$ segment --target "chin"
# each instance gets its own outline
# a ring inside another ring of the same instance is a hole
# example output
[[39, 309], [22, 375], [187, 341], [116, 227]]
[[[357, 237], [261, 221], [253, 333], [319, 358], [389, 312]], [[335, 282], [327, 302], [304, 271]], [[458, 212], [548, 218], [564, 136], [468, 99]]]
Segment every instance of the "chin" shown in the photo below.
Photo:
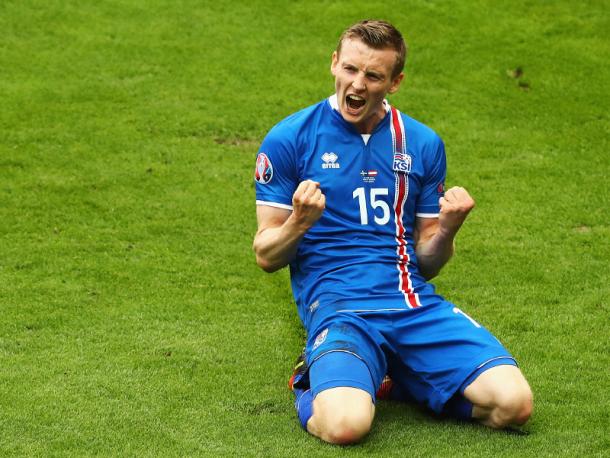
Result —
[[341, 110], [341, 114], [344, 119], [348, 122], [355, 124], [357, 123], [361, 123], [364, 119], [363, 114], [355, 115], [354, 115], [350, 113], [346, 110]]

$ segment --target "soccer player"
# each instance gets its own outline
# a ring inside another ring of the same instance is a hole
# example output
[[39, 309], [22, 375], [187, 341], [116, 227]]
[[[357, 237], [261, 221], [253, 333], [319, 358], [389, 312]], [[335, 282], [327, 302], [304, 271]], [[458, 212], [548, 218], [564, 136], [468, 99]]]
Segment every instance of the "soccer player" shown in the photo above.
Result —
[[255, 171], [258, 227], [253, 246], [259, 266], [269, 273], [290, 265], [291, 284], [298, 311], [308, 336], [303, 358], [292, 381], [299, 421], [308, 432], [328, 442], [340, 444], [358, 443], [370, 430], [375, 412], [376, 391], [387, 373], [394, 384], [392, 395], [422, 403], [438, 414], [476, 420], [494, 428], [525, 424], [532, 411], [532, 392], [512, 356], [492, 334], [456, 306], [439, 296], [429, 282], [453, 255], [455, 236], [475, 202], [463, 187], [444, 188], [446, 169], [444, 144], [433, 130], [397, 110], [385, 98], [400, 89], [407, 47], [399, 31], [385, 21], [361, 21], [343, 32], [330, 62], [336, 94], [283, 120], [268, 133], [259, 150]]

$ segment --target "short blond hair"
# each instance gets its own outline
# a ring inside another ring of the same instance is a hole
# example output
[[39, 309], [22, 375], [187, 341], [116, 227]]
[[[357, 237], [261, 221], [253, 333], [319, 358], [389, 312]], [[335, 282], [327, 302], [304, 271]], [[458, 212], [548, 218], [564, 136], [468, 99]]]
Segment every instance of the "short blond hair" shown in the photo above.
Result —
[[352, 25], [343, 32], [339, 40], [336, 50], [337, 54], [340, 54], [343, 41], [347, 39], [359, 39], [368, 46], [375, 49], [383, 49], [390, 48], [396, 51], [397, 55], [392, 77], [394, 77], [401, 73], [404, 67], [407, 51], [407, 46], [400, 32], [391, 23], [381, 20], [364, 20]]

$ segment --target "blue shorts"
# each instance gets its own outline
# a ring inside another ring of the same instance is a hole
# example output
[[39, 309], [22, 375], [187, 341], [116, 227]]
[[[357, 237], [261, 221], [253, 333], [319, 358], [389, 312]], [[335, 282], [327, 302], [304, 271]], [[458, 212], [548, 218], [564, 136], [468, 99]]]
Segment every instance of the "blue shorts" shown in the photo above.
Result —
[[[336, 367], [321, 374], [316, 373], [316, 386], [311, 387], [314, 394], [324, 389], [346, 386], [356, 387], [369, 392], [374, 400], [376, 390], [387, 373], [405, 394], [417, 402], [425, 404], [435, 412], [440, 413], [444, 405], [454, 394], [463, 390], [483, 371], [501, 364], [517, 365], [513, 357], [491, 333], [448, 301], [440, 302], [413, 309], [385, 311], [349, 312], [335, 311], [326, 314], [309, 334], [305, 352], [308, 368], [324, 355], [334, 352], [342, 352], [352, 355], [365, 363], [369, 373], [350, 370], [349, 364], [354, 358], [344, 358], [348, 367]], [[296, 383], [308, 384], [307, 375]]]

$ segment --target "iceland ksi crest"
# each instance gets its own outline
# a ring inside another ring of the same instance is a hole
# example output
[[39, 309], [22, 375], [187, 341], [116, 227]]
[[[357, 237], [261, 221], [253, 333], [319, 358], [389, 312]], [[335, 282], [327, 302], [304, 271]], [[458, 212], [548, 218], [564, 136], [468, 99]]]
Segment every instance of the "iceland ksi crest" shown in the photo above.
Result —
[[268, 157], [265, 153], [262, 152], [257, 155], [255, 174], [255, 179], [258, 183], [262, 184], [266, 184], [270, 182], [273, 176], [273, 167]]
[[410, 173], [411, 169], [412, 159], [411, 161], [411, 156], [405, 153], [394, 153], [393, 168], [394, 172], [406, 173]]

